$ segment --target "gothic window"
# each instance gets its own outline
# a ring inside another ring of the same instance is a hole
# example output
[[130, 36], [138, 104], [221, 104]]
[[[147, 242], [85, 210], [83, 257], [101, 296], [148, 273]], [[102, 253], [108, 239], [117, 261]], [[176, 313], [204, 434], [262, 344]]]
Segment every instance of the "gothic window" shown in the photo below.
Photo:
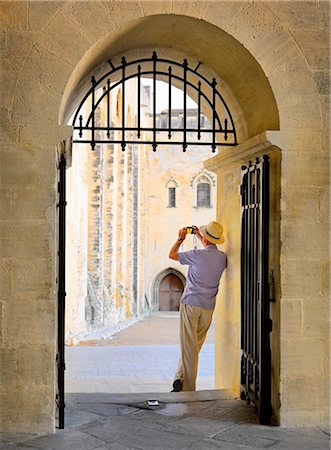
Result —
[[176, 207], [176, 188], [174, 187], [169, 187], [168, 190], [168, 207]]
[[168, 207], [171, 208], [175, 208], [176, 206], [176, 192], [178, 185], [174, 178], [171, 177], [168, 181], [166, 185], [168, 192]]
[[194, 191], [194, 202], [193, 206], [196, 208], [212, 208], [212, 189], [215, 184], [215, 180], [213, 175], [207, 171], [203, 170], [195, 176], [192, 180], [191, 185]]
[[209, 207], [211, 206], [210, 197], [211, 185], [207, 182], [202, 182], [197, 184], [197, 207]]

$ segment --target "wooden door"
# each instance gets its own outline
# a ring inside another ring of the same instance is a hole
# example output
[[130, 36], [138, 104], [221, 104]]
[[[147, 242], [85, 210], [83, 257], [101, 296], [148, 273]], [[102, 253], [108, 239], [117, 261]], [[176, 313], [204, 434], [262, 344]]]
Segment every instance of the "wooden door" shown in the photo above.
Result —
[[161, 282], [159, 290], [159, 311], [179, 311], [179, 306], [180, 301], [183, 291], [183, 284], [179, 277], [174, 274], [169, 274], [165, 276]]

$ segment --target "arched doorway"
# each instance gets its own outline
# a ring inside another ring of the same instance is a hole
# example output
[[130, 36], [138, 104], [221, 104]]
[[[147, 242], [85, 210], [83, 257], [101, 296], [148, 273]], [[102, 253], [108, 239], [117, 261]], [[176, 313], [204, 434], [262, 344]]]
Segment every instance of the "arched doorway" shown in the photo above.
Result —
[[183, 284], [179, 277], [175, 273], [170, 273], [163, 278], [160, 284], [159, 291], [159, 311], [178, 311], [179, 309], [180, 299], [182, 295], [184, 288]]

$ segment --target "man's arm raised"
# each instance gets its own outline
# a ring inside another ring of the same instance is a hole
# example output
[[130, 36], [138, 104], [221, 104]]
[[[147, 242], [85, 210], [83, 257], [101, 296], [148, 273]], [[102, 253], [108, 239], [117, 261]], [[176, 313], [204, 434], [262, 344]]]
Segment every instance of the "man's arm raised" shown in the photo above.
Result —
[[179, 230], [179, 235], [177, 240], [173, 245], [170, 250], [169, 254], [169, 258], [174, 260], [179, 261], [179, 256], [178, 251], [180, 246], [185, 239], [187, 233], [186, 228], [182, 228], [184, 229]]

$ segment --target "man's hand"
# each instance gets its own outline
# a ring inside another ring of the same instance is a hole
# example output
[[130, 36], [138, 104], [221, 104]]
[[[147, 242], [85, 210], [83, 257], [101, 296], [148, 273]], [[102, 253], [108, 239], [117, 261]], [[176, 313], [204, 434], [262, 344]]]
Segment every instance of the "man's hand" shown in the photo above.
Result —
[[194, 233], [200, 241], [202, 240], [203, 236], [200, 232], [198, 227], [194, 225], [193, 227], [194, 229]]
[[179, 259], [178, 250], [180, 246], [185, 239], [187, 234], [187, 232], [186, 228], [181, 228], [183, 229], [179, 230], [178, 236], [177, 240], [172, 247], [169, 253], [169, 258], [170, 258], [174, 260], [179, 261]]
[[178, 237], [180, 239], [183, 241], [185, 240], [187, 233], [187, 232], [186, 228], [183, 228], [179, 230]]

